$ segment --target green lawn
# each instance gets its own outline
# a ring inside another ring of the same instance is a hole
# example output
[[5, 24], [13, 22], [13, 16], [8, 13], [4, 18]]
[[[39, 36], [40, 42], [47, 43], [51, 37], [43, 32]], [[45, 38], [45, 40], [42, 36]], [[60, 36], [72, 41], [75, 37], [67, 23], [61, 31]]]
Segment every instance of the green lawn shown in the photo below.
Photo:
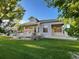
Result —
[[70, 59], [70, 54], [69, 53], [70, 51], [74, 52], [78, 52], [79, 50], [79, 41], [71, 41], [57, 40], [47, 40], [43, 39], [45, 40], [32, 41], [34, 40], [30, 41], [22, 40], [0, 40], [0, 59]]

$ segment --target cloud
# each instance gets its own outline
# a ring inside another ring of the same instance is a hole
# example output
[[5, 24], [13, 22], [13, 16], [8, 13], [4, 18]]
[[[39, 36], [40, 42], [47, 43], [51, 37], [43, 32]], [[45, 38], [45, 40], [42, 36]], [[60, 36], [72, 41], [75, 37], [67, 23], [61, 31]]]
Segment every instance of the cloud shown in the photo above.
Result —
[[25, 20], [22, 20], [18, 23], [22, 24], [26, 22]]

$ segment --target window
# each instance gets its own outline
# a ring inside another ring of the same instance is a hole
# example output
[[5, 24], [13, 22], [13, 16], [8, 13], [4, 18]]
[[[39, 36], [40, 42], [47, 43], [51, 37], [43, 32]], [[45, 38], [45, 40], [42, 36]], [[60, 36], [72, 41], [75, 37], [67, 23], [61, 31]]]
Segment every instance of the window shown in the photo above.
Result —
[[61, 27], [56, 26], [54, 27], [53, 28], [53, 32], [62, 32], [62, 31]]
[[36, 33], [36, 28], [34, 28], [34, 32]]
[[43, 32], [48, 32], [48, 28], [43, 28]]

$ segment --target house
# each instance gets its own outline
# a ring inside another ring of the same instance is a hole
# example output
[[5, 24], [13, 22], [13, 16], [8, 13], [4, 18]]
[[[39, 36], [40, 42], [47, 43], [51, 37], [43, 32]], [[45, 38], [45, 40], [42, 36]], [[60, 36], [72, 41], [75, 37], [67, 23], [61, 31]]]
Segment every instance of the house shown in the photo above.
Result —
[[39, 34], [37, 35], [41, 35], [45, 38], [55, 38], [68, 39], [72, 39], [72, 38], [68, 36], [66, 32], [65, 32], [63, 27], [64, 25], [64, 23], [53, 19], [45, 20], [39, 20], [35, 18], [33, 18], [33, 17], [29, 19], [29, 22], [28, 22], [22, 25], [24, 25], [24, 31], [22, 32], [26, 33], [23, 35], [30, 36], [34, 33]]

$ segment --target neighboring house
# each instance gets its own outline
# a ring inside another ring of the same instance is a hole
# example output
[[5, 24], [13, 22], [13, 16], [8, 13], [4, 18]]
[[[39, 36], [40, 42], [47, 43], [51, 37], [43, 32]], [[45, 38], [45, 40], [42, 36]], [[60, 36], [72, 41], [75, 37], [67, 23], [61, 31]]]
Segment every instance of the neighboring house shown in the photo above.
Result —
[[30, 36], [34, 33], [35, 33], [44, 37], [45, 38], [57, 38], [68, 39], [66, 38], [70, 39], [72, 38], [68, 36], [66, 32], [65, 32], [63, 27], [64, 23], [63, 22], [59, 22], [59, 21], [53, 19], [45, 20], [39, 20], [35, 18], [28, 19], [30, 20], [30, 21], [22, 25], [24, 25], [24, 32], [25, 34], [23, 35]]

